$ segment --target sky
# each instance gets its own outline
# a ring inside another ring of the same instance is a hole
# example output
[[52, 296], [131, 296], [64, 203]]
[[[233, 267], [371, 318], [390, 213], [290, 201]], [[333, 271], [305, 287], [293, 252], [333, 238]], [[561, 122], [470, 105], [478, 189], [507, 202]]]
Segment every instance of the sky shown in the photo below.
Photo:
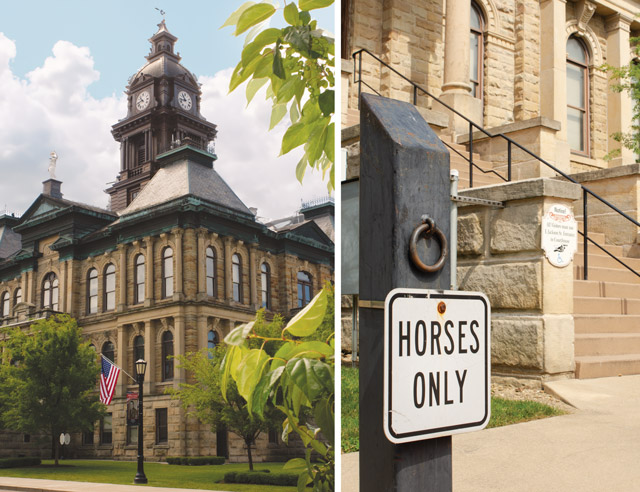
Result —
[[[202, 91], [201, 114], [218, 127], [215, 168], [248, 207], [258, 207], [258, 216], [275, 219], [290, 215], [300, 208], [301, 202], [327, 195], [327, 186], [320, 173], [307, 173], [302, 185], [295, 179], [295, 166], [301, 155], [300, 150], [278, 157], [286, 120], [269, 133], [270, 104], [259, 93], [247, 108], [243, 87], [228, 95], [228, 81], [241, 53], [244, 37], [234, 37], [232, 27], [219, 28], [242, 1], [168, 0], [113, 0], [106, 2], [71, 0], [50, 1], [32, 0], [4, 4], [0, 16], [0, 213], [21, 215], [42, 191], [42, 182], [48, 179], [49, 154], [54, 150], [57, 154], [56, 178], [63, 182], [62, 191], [66, 199], [103, 207], [108, 205], [108, 196], [103, 192], [115, 179], [119, 170], [119, 145], [111, 135], [111, 126], [126, 116], [125, 89], [129, 78], [145, 64], [150, 45], [149, 41], [162, 17], [156, 7], [164, 10], [167, 28], [178, 38], [176, 49], [182, 57], [181, 63], [198, 77]], [[334, 33], [334, 13], [329, 9], [313, 11], [322, 28]], [[274, 17], [279, 20], [283, 16], [278, 10]]]

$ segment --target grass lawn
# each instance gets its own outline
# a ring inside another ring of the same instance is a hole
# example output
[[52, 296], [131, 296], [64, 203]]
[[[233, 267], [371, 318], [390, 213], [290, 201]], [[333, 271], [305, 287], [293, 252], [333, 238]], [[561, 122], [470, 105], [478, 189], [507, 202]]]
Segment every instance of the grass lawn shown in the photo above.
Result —
[[[231, 471], [248, 471], [248, 464], [244, 463], [236, 464], [193, 466], [183, 466], [154, 463], [145, 463], [144, 470], [149, 482], [147, 486], [179, 488], [191, 488], [211, 490], [240, 491], [293, 492], [298, 489], [291, 487], [265, 485], [233, 484], [219, 484], [215, 482], [222, 480], [225, 473]], [[132, 484], [137, 470], [136, 462], [96, 460], [68, 460], [60, 461], [61, 466], [56, 469], [53, 465], [53, 460], [43, 460], [42, 465], [38, 467], [32, 467], [5, 469], [0, 469], [0, 476], [29, 478], [121, 484]], [[273, 473], [280, 472], [284, 463], [256, 463], [253, 469], [268, 469]]]
[[[359, 450], [359, 392], [358, 369], [342, 366], [341, 398], [342, 412], [342, 452], [354, 452]], [[491, 402], [491, 418], [486, 428], [503, 426], [563, 414], [561, 410], [534, 401], [515, 401], [492, 397]]]

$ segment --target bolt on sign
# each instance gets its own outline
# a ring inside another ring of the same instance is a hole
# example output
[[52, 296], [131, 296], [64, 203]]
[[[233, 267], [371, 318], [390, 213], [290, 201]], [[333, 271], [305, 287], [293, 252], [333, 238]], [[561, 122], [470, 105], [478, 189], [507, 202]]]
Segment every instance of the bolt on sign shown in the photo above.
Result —
[[542, 219], [542, 248], [549, 262], [556, 267], [564, 267], [570, 264], [577, 249], [577, 243], [578, 225], [570, 208], [564, 205], [555, 204], [550, 206], [547, 212]]
[[385, 301], [384, 362], [384, 433], [391, 442], [400, 443], [416, 441], [483, 429], [490, 419], [490, 334], [491, 318], [489, 301], [484, 294], [476, 292], [449, 291], [396, 288], [388, 294]]

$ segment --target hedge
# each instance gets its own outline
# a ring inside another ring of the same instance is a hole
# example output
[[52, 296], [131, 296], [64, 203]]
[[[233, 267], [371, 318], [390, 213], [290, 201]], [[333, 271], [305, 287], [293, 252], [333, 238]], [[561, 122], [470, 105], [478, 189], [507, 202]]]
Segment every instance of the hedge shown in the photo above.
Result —
[[22, 457], [20, 458], [6, 458], [0, 459], [0, 469], [5, 468], [13, 468], [31, 466], [37, 466], [41, 464], [41, 459], [34, 457]]
[[207, 465], [221, 465], [225, 463], [225, 457], [215, 456], [209, 456], [199, 457], [194, 456], [190, 457], [166, 457], [167, 464], [174, 465], [196, 466]]
[[269, 485], [292, 486], [296, 486], [298, 481], [298, 474], [286, 473], [267, 473], [245, 472], [227, 472], [224, 476], [224, 483], [239, 483], [252, 484]]

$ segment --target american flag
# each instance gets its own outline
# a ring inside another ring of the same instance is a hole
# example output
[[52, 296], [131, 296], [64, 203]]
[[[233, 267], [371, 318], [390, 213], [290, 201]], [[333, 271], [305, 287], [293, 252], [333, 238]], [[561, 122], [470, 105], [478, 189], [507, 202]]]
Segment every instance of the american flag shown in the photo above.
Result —
[[100, 401], [106, 405], [109, 405], [112, 400], [120, 370], [120, 369], [108, 359], [102, 356], [102, 366], [100, 380]]

